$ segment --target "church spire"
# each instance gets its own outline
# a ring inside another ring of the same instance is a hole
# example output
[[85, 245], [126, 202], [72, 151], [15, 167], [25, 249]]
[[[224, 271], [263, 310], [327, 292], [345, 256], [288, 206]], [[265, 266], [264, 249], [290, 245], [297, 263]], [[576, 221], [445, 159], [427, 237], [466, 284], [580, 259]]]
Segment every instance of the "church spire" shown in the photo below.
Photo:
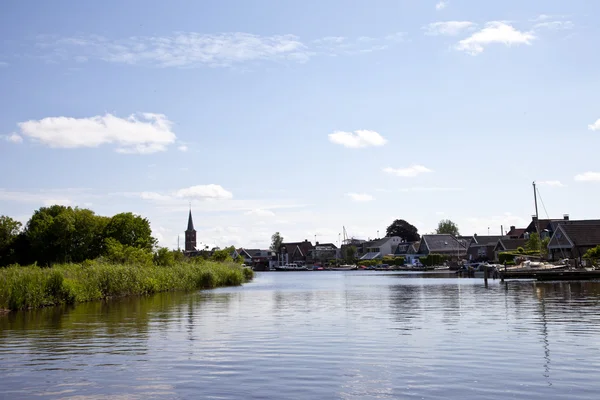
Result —
[[194, 229], [192, 217], [191, 209], [190, 207], [189, 213], [187, 229], [189, 231], [193, 231]]

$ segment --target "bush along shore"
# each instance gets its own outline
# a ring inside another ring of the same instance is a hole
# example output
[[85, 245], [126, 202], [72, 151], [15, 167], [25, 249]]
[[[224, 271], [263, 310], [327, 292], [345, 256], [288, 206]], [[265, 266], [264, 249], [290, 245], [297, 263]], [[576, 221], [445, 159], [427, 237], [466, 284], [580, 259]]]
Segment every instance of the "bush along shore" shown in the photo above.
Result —
[[75, 264], [56, 264], [49, 268], [40, 267], [36, 265], [26, 266], [11, 266], [0, 270], [0, 309], [9, 310], [18, 310], [107, 299], [121, 296], [144, 295], [175, 290], [186, 290], [209, 289], [224, 286], [236, 286], [253, 279], [253, 271], [231, 262], [204, 261], [200, 262], [178, 262], [168, 266], [119, 264], [98, 260]]

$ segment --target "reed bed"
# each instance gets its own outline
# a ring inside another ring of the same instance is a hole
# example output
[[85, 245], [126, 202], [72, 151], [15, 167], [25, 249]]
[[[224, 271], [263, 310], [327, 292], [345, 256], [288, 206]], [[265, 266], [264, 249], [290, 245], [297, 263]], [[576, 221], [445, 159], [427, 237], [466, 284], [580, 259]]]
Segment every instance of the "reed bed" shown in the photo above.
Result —
[[236, 286], [253, 279], [253, 271], [237, 264], [206, 261], [201, 263], [181, 262], [168, 267], [160, 266], [143, 266], [109, 263], [101, 261], [87, 261], [81, 264], [59, 264], [49, 268], [35, 266], [11, 266], [0, 270], [0, 309], [11, 310], [29, 309], [62, 304], [71, 304], [124, 296], [145, 295], [161, 292], [177, 290], [187, 291], [201, 289], [208, 289], [225, 286]]

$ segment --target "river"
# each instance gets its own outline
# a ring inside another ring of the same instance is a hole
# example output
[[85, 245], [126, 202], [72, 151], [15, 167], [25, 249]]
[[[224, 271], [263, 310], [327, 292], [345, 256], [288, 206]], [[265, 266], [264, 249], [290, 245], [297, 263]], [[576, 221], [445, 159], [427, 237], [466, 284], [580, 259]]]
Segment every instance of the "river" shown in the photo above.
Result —
[[425, 273], [325, 272], [263, 272], [245, 286], [190, 293], [166, 293], [144, 298], [131, 298], [0, 315], [0, 399], [149, 399], [513, 399], [592, 399], [600, 393], [600, 282], [573, 282], [551, 283], [491, 281], [486, 289], [481, 279], [437, 278]]

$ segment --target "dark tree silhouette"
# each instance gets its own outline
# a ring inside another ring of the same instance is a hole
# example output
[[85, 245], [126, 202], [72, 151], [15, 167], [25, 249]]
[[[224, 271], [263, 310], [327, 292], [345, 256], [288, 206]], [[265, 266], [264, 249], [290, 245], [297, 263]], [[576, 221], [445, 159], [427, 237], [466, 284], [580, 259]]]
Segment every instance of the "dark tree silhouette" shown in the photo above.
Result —
[[391, 225], [387, 227], [386, 233], [386, 237], [397, 236], [404, 240], [402, 241], [408, 242], [412, 242], [420, 240], [420, 236], [416, 227], [412, 225], [406, 221], [401, 219], [396, 219]]

